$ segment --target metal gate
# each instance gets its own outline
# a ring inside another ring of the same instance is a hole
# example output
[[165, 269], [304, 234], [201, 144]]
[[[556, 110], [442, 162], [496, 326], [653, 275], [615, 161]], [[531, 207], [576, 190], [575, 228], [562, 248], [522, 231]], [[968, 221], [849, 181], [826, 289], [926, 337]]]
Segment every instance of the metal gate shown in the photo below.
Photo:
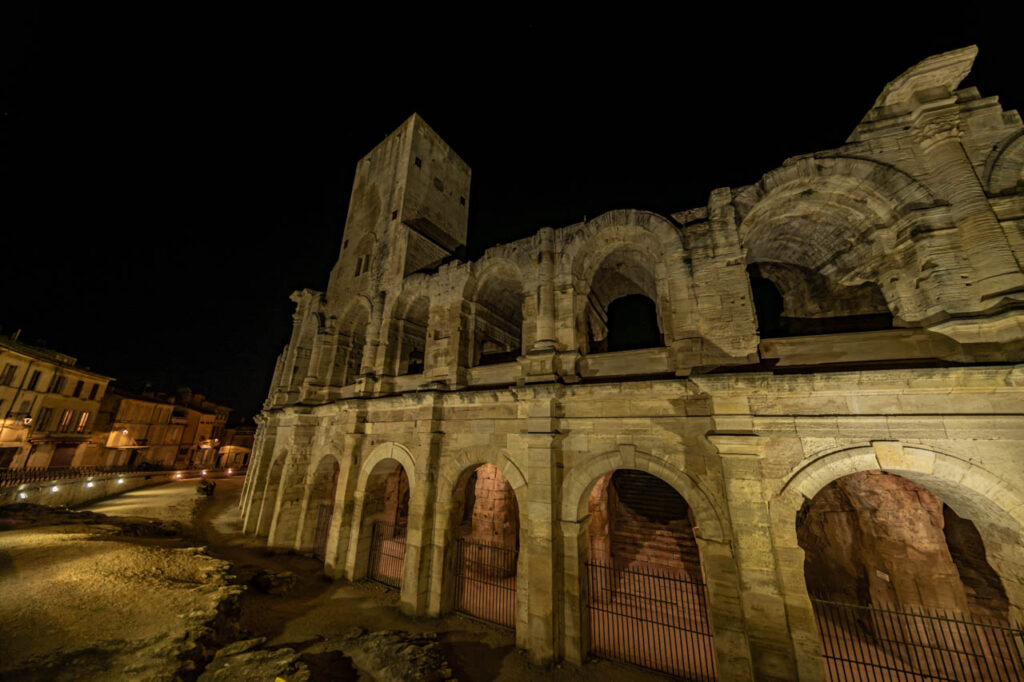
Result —
[[333, 504], [321, 504], [319, 510], [315, 530], [313, 556], [321, 560], [325, 560], [327, 543], [333, 514]]
[[401, 588], [403, 566], [406, 547], [406, 526], [379, 521], [373, 523], [367, 578], [397, 589]]
[[455, 609], [460, 612], [511, 629], [515, 629], [516, 581], [518, 550], [457, 540], [455, 551]]
[[869, 607], [812, 599], [828, 678], [836, 681], [855, 680], [869, 682], [896, 680], [911, 682], [938, 681], [979, 682], [993, 680], [1011, 682], [1024, 680], [1024, 630], [995, 621], [973, 617], [968, 621], [964, 616], [941, 610], [901, 610], [873, 606]]
[[680, 572], [647, 564], [634, 563], [623, 568], [587, 561], [588, 582], [589, 650], [591, 654], [664, 672], [689, 680], [702, 681], [717, 679], [713, 641], [704, 583]]

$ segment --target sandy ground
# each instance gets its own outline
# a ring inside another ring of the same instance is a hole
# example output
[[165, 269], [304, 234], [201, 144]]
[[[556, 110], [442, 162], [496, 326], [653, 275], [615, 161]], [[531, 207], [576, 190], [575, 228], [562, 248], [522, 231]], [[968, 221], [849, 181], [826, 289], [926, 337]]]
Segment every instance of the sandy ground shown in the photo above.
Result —
[[89, 515], [60, 516], [46, 512], [4, 524], [8, 529], [0, 533], [0, 679], [35, 680], [90, 679], [94, 680], [172, 679], [183, 661], [195, 654], [197, 634], [216, 619], [221, 603], [239, 590], [229, 586], [228, 564], [197, 551], [177, 537], [167, 537], [161, 532], [149, 533], [150, 537], [137, 537], [137, 528], [126, 520], [112, 523]]
[[[339, 636], [356, 626], [369, 630], [403, 630], [414, 633], [435, 633], [456, 678], [465, 682], [539, 680], [555, 681], [608, 680], [639, 682], [667, 679], [660, 675], [608, 661], [594, 661], [581, 668], [566, 664], [546, 669], [532, 665], [523, 652], [515, 648], [513, 633], [455, 614], [441, 619], [407, 618], [397, 609], [397, 593], [375, 583], [350, 583], [325, 579], [318, 561], [302, 555], [269, 553], [264, 539], [242, 535], [238, 507], [243, 477], [219, 479], [212, 499], [196, 495], [194, 479], [133, 491], [85, 508], [111, 516], [146, 517], [185, 524], [212, 557], [229, 562], [231, 573], [245, 578], [260, 569], [276, 572], [291, 571], [297, 576], [295, 586], [283, 595], [268, 594], [250, 587], [241, 595], [238, 622], [243, 637], [266, 637], [266, 647], [291, 647], [309, 668], [312, 680], [366, 680], [335, 644]], [[178, 614], [196, 611], [203, 596], [199, 569], [176, 565], [166, 547], [149, 547], [141, 541], [104, 540], [61, 527], [37, 537], [27, 531], [13, 530], [0, 534], [0, 622], [18, 624], [0, 631], [0, 661], [15, 651], [45, 653], [54, 633], [105, 642], [130, 632], [139, 641], [161, 641], [178, 633]]]

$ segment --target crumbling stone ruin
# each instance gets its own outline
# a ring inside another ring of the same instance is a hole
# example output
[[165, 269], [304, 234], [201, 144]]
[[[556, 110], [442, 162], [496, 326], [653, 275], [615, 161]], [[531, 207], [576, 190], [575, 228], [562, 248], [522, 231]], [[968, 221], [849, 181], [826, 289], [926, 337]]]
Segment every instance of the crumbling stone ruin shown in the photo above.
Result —
[[[821, 617], [828, 605], [953, 614], [1007, 624], [1020, 621], [1024, 600], [1024, 469], [1020, 465], [1024, 425], [1024, 131], [1020, 116], [972, 88], [959, 88], [976, 58], [974, 47], [929, 57], [888, 84], [842, 147], [790, 158], [749, 186], [712, 190], [706, 205], [665, 216], [630, 208], [491, 248], [473, 263], [456, 257], [466, 242], [470, 169], [416, 114], [358, 163], [341, 250], [326, 291], [297, 290], [293, 333], [279, 360], [263, 412], [241, 506], [246, 532], [267, 537], [267, 547], [315, 554], [330, 577], [390, 579], [407, 614], [436, 615], [455, 609], [515, 629], [515, 642], [540, 663], [617, 657], [691, 678], [821, 680], [836, 675]], [[854, 619], [848, 631], [881, 653], [876, 624]], [[638, 641], [623, 641], [625, 622], [641, 623]], [[885, 665], [913, 665], [896, 651]]]

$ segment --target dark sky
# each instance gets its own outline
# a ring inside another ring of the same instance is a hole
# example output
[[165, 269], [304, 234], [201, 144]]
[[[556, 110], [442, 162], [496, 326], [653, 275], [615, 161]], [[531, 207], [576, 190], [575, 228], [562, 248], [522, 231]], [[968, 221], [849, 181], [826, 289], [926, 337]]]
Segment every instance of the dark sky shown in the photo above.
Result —
[[729, 2], [718, 15], [548, 17], [472, 9], [466, 14], [408, 16], [396, 5], [379, 15], [287, 9], [247, 11], [138, 4], [110, 12], [19, 10], [0, 19], [2, 86], [0, 93], [0, 212], [0, 326], [80, 358], [80, 362], [116, 377], [125, 387], [188, 385], [248, 417], [259, 410], [275, 360], [291, 329], [289, 292], [305, 287], [323, 290], [340, 245], [355, 162], [415, 110], [473, 167], [469, 255], [548, 225], [557, 227], [619, 207], [668, 212], [703, 205], [713, 187], [749, 185], [789, 156], [839, 146], [890, 79], [930, 54], [974, 43], [982, 50], [968, 82], [1012, 108], [1024, 108], [1018, 16], [963, 9], [895, 17], [888, 9], [848, 5], [851, 17], [834, 14], [840, 4], [786, 15], [750, 13]]

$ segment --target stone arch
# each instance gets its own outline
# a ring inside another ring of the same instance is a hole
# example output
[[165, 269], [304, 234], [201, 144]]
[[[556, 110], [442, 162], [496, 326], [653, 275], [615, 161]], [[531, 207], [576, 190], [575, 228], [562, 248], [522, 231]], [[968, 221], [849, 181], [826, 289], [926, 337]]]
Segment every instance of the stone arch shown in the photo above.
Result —
[[367, 330], [372, 312], [372, 304], [366, 296], [355, 294], [340, 316], [337, 326], [338, 339], [332, 371], [331, 385], [344, 386], [353, 383], [362, 371], [367, 335]]
[[[334, 507], [340, 491], [341, 460], [333, 454], [325, 454], [309, 467], [310, 474], [305, 483], [307, 493], [303, 505], [302, 519], [295, 549], [301, 551], [316, 551], [315, 543], [318, 523], [323, 505]], [[327, 547], [321, 547], [320, 551], [325, 551]]]
[[407, 278], [403, 283], [403, 287], [391, 309], [390, 319], [388, 327], [386, 367], [385, 372], [394, 376], [422, 373], [425, 369], [425, 355], [429, 323], [430, 301], [428, 286], [429, 278], [421, 272]]
[[575, 664], [585, 660], [587, 623], [586, 595], [588, 590], [585, 563], [588, 551], [586, 540], [589, 522], [588, 505], [591, 490], [603, 475], [622, 469], [638, 470], [657, 477], [674, 489], [691, 508], [695, 522], [694, 532], [706, 573], [711, 621], [715, 633], [714, 644], [719, 673], [725, 679], [740, 669], [749, 672], [749, 660], [737, 656], [736, 646], [740, 640], [746, 649], [744, 625], [737, 620], [733, 605], [739, 602], [741, 594], [736, 563], [732, 553], [729, 531], [718, 506], [700, 484], [688, 474], [658, 456], [638, 450], [633, 445], [619, 445], [616, 450], [588, 457], [568, 471], [562, 484], [559, 509], [564, 547], [564, 623], [566, 657]]
[[528, 483], [520, 467], [505, 449], [497, 450], [486, 448], [460, 450], [442, 460], [438, 478], [433, 533], [433, 565], [439, 567], [431, 575], [431, 602], [428, 607], [432, 616], [449, 612], [454, 606], [454, 571], [446, 560], [455, 545], [457, 524], [455, 520], [458, 512], [463, 509], [465, 488], [472, 474], [482, 465], [491, 464], [499, 470], [512, 489], [518, 508], [519, 552], [516, 571], [516, 634], [517, 646], [527, 646], [528, 602], [527, 598], [529, 581], [526, 548], [529, 534], [529, 520], [526, 514]]
[[371, 450], [360, 465], [353, 496], [353, 508], [352, 529], [348, 556], [346, 562], [346, 572], [349, 580], [362, 579], [366, 574], [372, 536], [373, 515], [367, 512], [367, 504], [373, 500], [368, 499], [377, 489], [382, 489], [388, 476], [395, 472], [399, 466], [404, 471], [408, 481], [410, 498], [416, 491], [416, 470], [414, 460], [408, 448], [396, 442], [385, 442], [377, 445]]
[[991, 196], [1015, 193], [1024, 189], [1024, 130], [1019, 130], [989, 155], [984, 173], [986, 191]]
[[508, 258], [485, 258], [478, 263], [474, 275], [467, 280], [463, 296], [470, 306], [471, 318], [471, 343], [466, 346], [469, 357], [465, 359], [467, 366], [513, 361], [531, 341], [527, 338], [525, 320], [525, 282], [520, 268]]
[[565, 478], [562, 487], [560, 517], [563, 522], [577, 522], [586, 515], [589, 493], [594, 484], [605, 474], [620, 469], [634, 469], [647, 472], [663, 480], [675, 489], [693, 509], [697, 525], [695, 531], [701, 539], [717, 542], [727, 542], [728, 538], [717, 506], [699, 484], [689, 475], [652, 454], [636, 450], [633, 446], [623, 445], [617, 449], [588, 459], [583, 463], [574, 467]]
[[281, 450], [271, 458], [266, 477], [255, 531], [256, 535], [265, 536], [269, 534], [271, 525], [278, 500], [283, 471], [288, 454], [287, 450]]
[[798, 466], [788, 475], [769, 506], [779, 574], [782, 580], [787, 612], [798, 656], [804, 660], [817, 659], [821, 653], [811, 605], [804, 580], [804, 553], [797, 541], [797, 516], [805, 501], [810, 500], [828, 484], [850, 474], [876, 470], [899, 475], [925, 488], [938, 497], [962, 518], [972, 521], [982, 537], [989, 563], [999, 576], [1010, 604], [1010, 620], [1020, 621], [1024, 608], [1024, 549], [1021, 545], [1021, 529], [1024, 522], [1024, 493], [980, 465], [928, 446], [905, 444], [898, 441], [875, 441], [828, 452]]
[[[892, 316], [916, 317], [922, 293], [902, 282], [898, 272], [916, 266], [914, 254], [896, 256], [892, 244], [896, 229], [913, 219], [913, 210], [935, 205], [934, 197], [913, 178], [889, 166], [871, 161], [846, 157], [799, 159], [765, 175], [760, 182], [740, 192], [735, 198], [740, 239], [751, 275], [772, 281], [783, 296], [785, 317], [796, 320], [818, 320], [809, 326], [827, 331], [847, 331], [846, 327], [881, 328], [892, 326]], [[824, 321], [832, 319], [843, 328], [831, 329]]]
[[676, 268], [681, 267], [683, 246], [680, 232], [667, 220], [656, 214], [636, 211], [612, 211], [587, 223], [576, 233], [563, 251], [563, 261], [568, 264], [564, 273], [571, 280], [576, 298], [575, 327], [582, 346], [586, 346], [588, 338], [603, 339], [607, 333], [607, 310], [614, 301], [627, 296], [642, 296], [654, 302], [659, 330], [666, 344], [671, 343], [675, 332], [672, 315], [673, 305], [673, 277], [676, 285], [689, 286], [689, 280]]

